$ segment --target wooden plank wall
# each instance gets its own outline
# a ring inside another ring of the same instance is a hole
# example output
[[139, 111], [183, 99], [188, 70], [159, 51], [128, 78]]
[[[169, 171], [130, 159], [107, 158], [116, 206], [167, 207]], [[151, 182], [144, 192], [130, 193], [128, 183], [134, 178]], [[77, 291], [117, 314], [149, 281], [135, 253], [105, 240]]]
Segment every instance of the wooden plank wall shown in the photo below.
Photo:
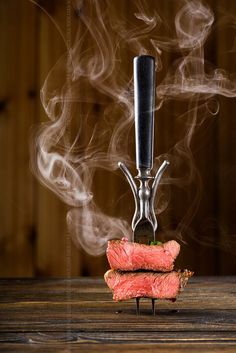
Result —
[[[234, 215], [236, 207], [236, 190], [235, 186], [236, 156], [235, 114], [236, 108], [236, 99], [221, 97], [220, 100], [221, 108], [217, 120], [218, 127], [217, 132], [217, 139], [218, 163], [217, 168], [218, 190], [218, 209], [220, 229], [219, 234], [219, 244], [223, 251], [218, 251], [219, 257], [219, 269], [220, 273], [225, 273], [232, 272], [232, 263], [236, 269], [235, 262], [234, 263], [236, 244], [236, 236], [235, 232], [236, 226], [236, 220]], [[233, 24], [235, 19], [236, 9], [236, 4], [234, 0], [229, 0], [224, 6], [224, 11], [222, 11], [222, 4], [218, 3], [218, 11], [225, 16], [224, 20], [230, 24], [222, 30], [218, 27], [217, 32], [217, 41], [218, 49], [216, 55], [216, 59], [217, 65], [227, 72], [235, 72], [236, 67], [235, 54], [235, 38], [236, 32]]]
[[0, 185], [1, 193], [0, 209], [1, 229], [0, 233], [1, 251], [1, 276], [7, 276], [11, 275], [18, 276], [32, 276], [34, 271], [33, 249], [34, 245], [34, 196], [33, 187], [35, 182], [29, 170], [29, 156], [28, 147], [29, 129], [35, 118], [36, 69], [35, 65], [36, 55], [36, 9], [21, 1], [11, 1], [0, 1], [1, 8], [0, 13], [1, 18], [0, 23], [1, 29], [0, 33], [1, 51], [1, 80], [0, 91], [1, 109], [0, 136], [1, 151], [0, 155], [1, 165], [1, 181]]
[[[0, 0], [0, 39], [1, 47], [0, 64], [2, 69], [0, 81], [0, 195], [0, 276], [60, 276], [101, 275], [108, 266], [105, 257], [92, 257], [74, 246], [67, 231], [66, 220], [67, 207], [50, 191], [40, 184], [31, 173], [29, 167], [29, 135], [32, 126], [47, 119], [39, 99], [39, 91], [48, 73], [58, 59], [65, 51], [65, 45], [55, 26], [45, 12], [46, 11], [59, 26], [62, 32], [66, 34], [66, 0], [42, 0], [38, 2], [44, 11], [30, 1], [24, 0]], [[235, 110], [236, 99], [221, 98], [221, 112], [203, 127], [203, 132], [207, 129], [207, 134], [199, 132], [193, 142], [194, 156], [202, 178], [203, 191], [199, 209], [183, 238], [186, 243], [182, 245], [182, 255], [178, 262], [179, 266], [192, 268], [199, 274], [235, 274], [235, 231], [236, 223], [234, 215], [236, 197], [234, 185], [235, 169], [235, 122], [233, 114]], [[235, 30], [225, 32], [217, 26], [207, 46], [206, 57], [216, 65], [235, 73], [235, 55], [230, 46], [235, 36]], [[181, 132], [182, 127], [178, 119], [174, 119], [178, 104], [172, 102], [159, 110], [156, 128], [156, 153], [164, 153], [171, 148], [171, 143]], [[117, 205], [117, 215], [125, 208], [131, 217], [133, 206], [132, 196], [124, 179], [120, 177], [99, 173], [94, 185], [99, 199], [104, 210], [109, 206], [103, 198], [104, 192], [112, 198], [117, 197], [116, 189], [125, 195]], [[170, 224], [174, 228], [194, 196], [196, 187], [191, 185], [178, 191], [175, 187], [171, 188], [172, 194], [170, 210], [160, 219], [161, 227]], [[234, 0], [219, 1], [208, 0], [207, 2], [216, 13], [216, 19], [226, 13], [221, 8], [229, 11], [231, 15], [236, 13], [236, 4]], [[163, 12], [170, 13], [179, 7], [179, 3], [175, 1], [161, 1], [157, 4]], [[132, 10], [129, 1], [119, 0], [119, 9], [131, 20]], [[164, 55], [163, 63], [166, 69], [173, 59], [173, 54]], [[132, 58], [127, 55], [124, 61], [124, 69], [128, 72]], [[71, 20], [73, 29], [77, 20], [72, 8]], [[157, 2], [149, 0], [149, 6], [155, 8]], [[163, 74], [159, 73], [158, 79], [161, 80]]]
[[[37, 219], [36, 223], [37, 231], [37, 243], [36, 247], [37, 253], [37, 271], [36, 275], [40, 275], [45, 276], [49, 273], [54, 273], [59, 276], [66, 275], [68, 256], [67, 252], [68, 248], [68, 240], [65, 217], [66, 217], [66, 206], [61, 202], [57, 198], [54, 194], [43, 186], [38, 183], [37, 194]], [[60, 34], [47, 15], [43, 11], [38, 11], [38, 42], [41, 43], [38, 49], [39, 66], [40, 66], [37, 91], [40, 90], [49, 72], [56, 62], [64, 53], [66, 49]], [[44, 1], [39, 3], [56, 23], [60, 26], [62, 33], [65, 33], [66, 23], [66, 2], [62, 1], [50, 2]], [[42, 105], [38, 103], [39, 113], [38, 117], [39, 121], [47, 121], [48, 119], [44, 112]], [[74, 264], [76, 270], [75, 275], [79, 270], [79, 256], [76, 260]], [[53, 210], [52, 214], [49, 210]]]

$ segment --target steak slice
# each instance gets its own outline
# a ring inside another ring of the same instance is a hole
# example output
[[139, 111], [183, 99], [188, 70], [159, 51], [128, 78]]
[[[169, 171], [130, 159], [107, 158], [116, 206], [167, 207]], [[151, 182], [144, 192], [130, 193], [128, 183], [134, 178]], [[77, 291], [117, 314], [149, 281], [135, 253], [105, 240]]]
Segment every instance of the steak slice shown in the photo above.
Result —
[[127, 300], [132, 298], [143, 297], [163, 299], [175, 299], [179, 293], [185, 286], [187, 282], [189, 277], [193, 276], [193, 272], [186, 270], [182, 271], [173, 271], [168, 273], [146, 272], [122, 272], [114, 270], [109, 270], [105, 273], [104, 278], [108, 286], [113, 292], [113, 299], [117, 301]]
[[106, 253], [111, 269], [117, 270], [128, 271], [133, 271], [141, 269], [145, 270], [149, 270], [167, 272], [173, 270], [175, 260], [179, 253], [180, 249], [180, 245], [174, 240], [172, 240], [160, 245], [147, 245], [138, 243], [130, 242], [125, 237], [121, 240], [114, 240], [108, 241], [108, 245]]

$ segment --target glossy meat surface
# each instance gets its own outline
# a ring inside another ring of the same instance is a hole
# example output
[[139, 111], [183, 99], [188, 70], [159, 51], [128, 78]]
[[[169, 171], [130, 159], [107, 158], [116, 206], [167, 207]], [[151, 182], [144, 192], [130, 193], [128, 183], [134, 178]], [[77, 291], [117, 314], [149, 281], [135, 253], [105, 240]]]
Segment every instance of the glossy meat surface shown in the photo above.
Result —
[[191, 277], [193, 273], [187, 270], [182, 271], [173, 271], [168, 273], [146, 272], [122, 272], [114, 270], [110, 270], [105, 273], [104, 278], [108, 286], [113, 292], [113, 299], [117, 301], [125, 300], [138, 297], [144, 297], [162, 299], [175, 299], [180, 291], [184, 288], [187, 282], [189, 277]]
[[163, 272], [172, 271], [174, 267], [174, 262], [180, 251], [180, 245], [174, 240], [172, 240], [160, 245], [148, 245], [137, 243], [129, 242], [125, 237], [121, 240], [112, 240], [108, 242], [107, 252], [107, 258], [109, 262], [111, 269], [125, 271], [133, 271], [142, 269], [144, 270], [161, 271]]

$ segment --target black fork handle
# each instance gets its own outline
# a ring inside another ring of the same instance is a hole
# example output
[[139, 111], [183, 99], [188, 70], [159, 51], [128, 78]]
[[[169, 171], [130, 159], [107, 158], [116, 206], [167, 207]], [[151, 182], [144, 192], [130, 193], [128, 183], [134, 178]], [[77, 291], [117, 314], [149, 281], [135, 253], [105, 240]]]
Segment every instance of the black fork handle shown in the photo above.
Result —
[[135, 133], [136, 155], [136, 166], [139, 171], [144, 169], [147, 170], [151, 170], [153, 166], [153, 151], [154, 129], [154, 116], [155, 94], [155, 59], [151, 56], [142, 55], [134, 58], [134, 93], [135, 115]]

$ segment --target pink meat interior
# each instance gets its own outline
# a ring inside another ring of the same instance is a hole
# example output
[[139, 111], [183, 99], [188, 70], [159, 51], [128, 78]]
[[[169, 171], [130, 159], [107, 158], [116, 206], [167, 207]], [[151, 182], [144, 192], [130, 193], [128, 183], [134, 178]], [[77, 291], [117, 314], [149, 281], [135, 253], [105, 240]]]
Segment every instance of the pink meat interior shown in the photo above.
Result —
[[121, 273], [118, 271], [110, 270], [106, 272], [104, 277], [106, 282], [109, 287], [113, 292], [113, 300], [124, 300], [133, 298], [138, 297], [144, 297], [164, 299], [171, 299], [176, 298], [181, 288], [182, 284], [182, 277], [187, 277], [187, 276], [178, 272], [174, 271], [167, 273], [143, 272], [130, 273], [130, 272], [125, 273]]
[[176, 241], [172, 240], [165, 243], [161, 245], [148, 245], [130, 242], [124, 238], [121, 240], [113, 240], [108, 242], [107, 252], [107, 256], [111, 269], [118, 269], [124, 271], [133, 271], [141, 269], [148, 270], [167, 272], [172, 270], [174, 266], [174, 262], [179, 253], [180, 249], [180, 245]]

